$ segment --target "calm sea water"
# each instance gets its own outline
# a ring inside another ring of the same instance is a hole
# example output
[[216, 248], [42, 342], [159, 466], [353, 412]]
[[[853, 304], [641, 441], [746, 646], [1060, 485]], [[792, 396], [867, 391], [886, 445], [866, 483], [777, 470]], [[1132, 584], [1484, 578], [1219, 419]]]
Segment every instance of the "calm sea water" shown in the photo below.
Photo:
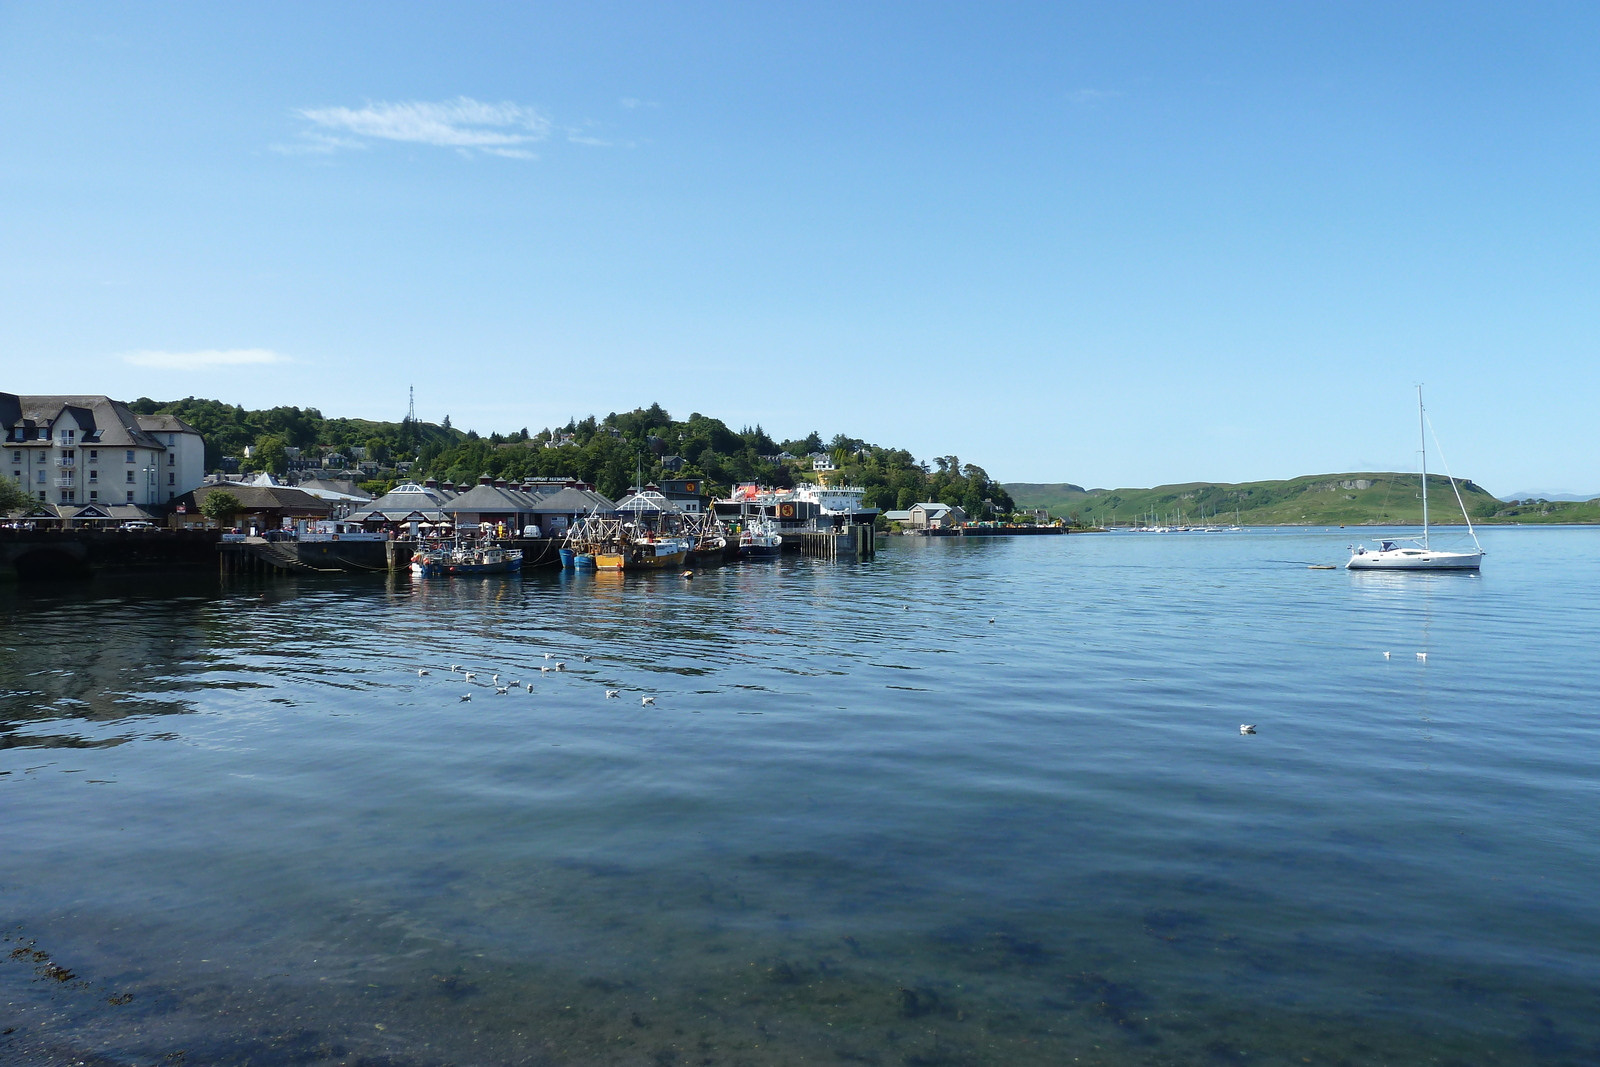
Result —
[[[1311, 571], [1304, 562], [1341, 562], [1354, 531], [889, 542], [871, 564], [788, 560], [681, 577], [528, 576], [519, 581], [255, 580], [33, 587], [0, 591], [0, 915], [8, 938], [0, 964], [0, 1062], [248, 1064], [1325, 1064], [1600, 1063], [1600, 840], [1596, 840], [1600, 529], [1501, 529], [1483, 535], [1491, 556], [1482, 577]], [[496, 695], [494, 673], [534, 686]]]

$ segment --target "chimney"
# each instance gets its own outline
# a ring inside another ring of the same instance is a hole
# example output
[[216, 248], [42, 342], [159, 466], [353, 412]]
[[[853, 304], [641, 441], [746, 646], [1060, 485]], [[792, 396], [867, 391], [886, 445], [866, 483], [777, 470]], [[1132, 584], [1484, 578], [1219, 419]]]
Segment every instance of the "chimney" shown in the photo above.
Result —
[[489, 475], [484, 475], [479, 477], [478, 484], [481, 485], [493, 485], [493, 480]]
[[437, 479], [429, 478], [423, 482], [425, 488], [432, 489], [439, 489], [439, 484]]
[[497, 488], [502, 489], [508, 488], [508, 481], [502, 478], [494, 481], [492, 484]]

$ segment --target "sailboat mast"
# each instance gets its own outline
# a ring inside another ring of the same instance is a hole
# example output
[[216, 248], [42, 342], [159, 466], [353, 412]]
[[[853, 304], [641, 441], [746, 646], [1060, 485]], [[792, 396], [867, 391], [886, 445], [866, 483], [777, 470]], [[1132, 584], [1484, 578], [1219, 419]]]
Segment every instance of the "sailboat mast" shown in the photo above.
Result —
[[1428, 549], [1428, 535], [1429, 522], [1427, 492], [1425, 420], [1422, 397], [1422, 385], [1417, 386], [1419, 411], [1419, 438], [1421, 446], [1423, 533], [1424, 550]]

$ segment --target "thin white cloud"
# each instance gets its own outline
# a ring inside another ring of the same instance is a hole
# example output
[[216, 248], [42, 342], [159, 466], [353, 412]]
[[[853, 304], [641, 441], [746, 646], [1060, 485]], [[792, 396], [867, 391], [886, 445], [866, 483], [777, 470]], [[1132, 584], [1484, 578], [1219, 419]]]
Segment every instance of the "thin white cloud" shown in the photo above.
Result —
[[657, 108], [661, 106], [659, 101], [649, 100], [642, 100], [638, 98], [624, 97], [618, 101], [620, 107], [630, 110], [637, 109], [641, 107], [653, 108]]
[[266, 349], [244, 349], [224, 350], [211, 349], [184, 352], [145, 350], [123, 354], [123, 361], [135, 366], [154, 369], [194, 371], [222, 367], [285, 363], [292, 362], [291, 358]]
[[1120, 91], [1085, 88], [1067, 92], [1067, 99], [1073, 103], [1086, 106], [1102, 102], [1123, 95]]
[[509, 102], [487, 103], [463, 96], [440, 102], [370, 102], [363, 108], [333, 107], [299, 109], [298, 114], [318, 127], [305, 133], [308, 143], [328, 145], [326, 151], [347, 146], [348, 137], [422, 144], [464, 150], [477, 150], [515, 158], [536, 158], [522, 146], [547, 139], [552, 127], [551, 119], [535, 108]]

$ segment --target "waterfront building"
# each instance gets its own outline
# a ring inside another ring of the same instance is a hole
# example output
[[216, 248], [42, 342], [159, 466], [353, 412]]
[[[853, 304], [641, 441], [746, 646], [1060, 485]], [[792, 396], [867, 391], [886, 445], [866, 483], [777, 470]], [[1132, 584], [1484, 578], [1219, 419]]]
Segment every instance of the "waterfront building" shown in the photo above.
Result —
[[944, 529], [959, 526], [967, 521], [967, 515], [961, 507], [940, 502], [922, 502], [913, 504], [908, 513], [906, 524], [912, 528], [923, 529]]
[[136, 505], [141, 508], [163, 507], [202, 484], [205, 473], [204, 438], [191, 426], [172, 415], [137, 416], [124, 403], [100, 395], [20, 395], [0, 392], [0, 426], [4, 431], [4, 464], [0, 468], [40, 502], [75, 512], [86, 506]]
[[213, 493], [223, 491], [231, 493], [239, 500], [241, 507], [232, 520], [233, 524], [242, 528], [254, 527], [259, 530], [275, 530], [301, 519], [328, 519], [333, 505], [294, 488], [278, 486], [224, 484], [202, 486], [174, 500], [175, 520], [186, 526], [207, 526], [212, 521], [205, 518], [202, 508], [206, 498]]
[[537, 500], [534, 496], [514, 490], [504, 483], [497, 485], [485, 475], [478, 485], [450, 499], [441, 509], [456, 522], [457, 526], [486, 523], [497, 524], [503, 522], [509, 529], [518, 530], [534, 523]]

